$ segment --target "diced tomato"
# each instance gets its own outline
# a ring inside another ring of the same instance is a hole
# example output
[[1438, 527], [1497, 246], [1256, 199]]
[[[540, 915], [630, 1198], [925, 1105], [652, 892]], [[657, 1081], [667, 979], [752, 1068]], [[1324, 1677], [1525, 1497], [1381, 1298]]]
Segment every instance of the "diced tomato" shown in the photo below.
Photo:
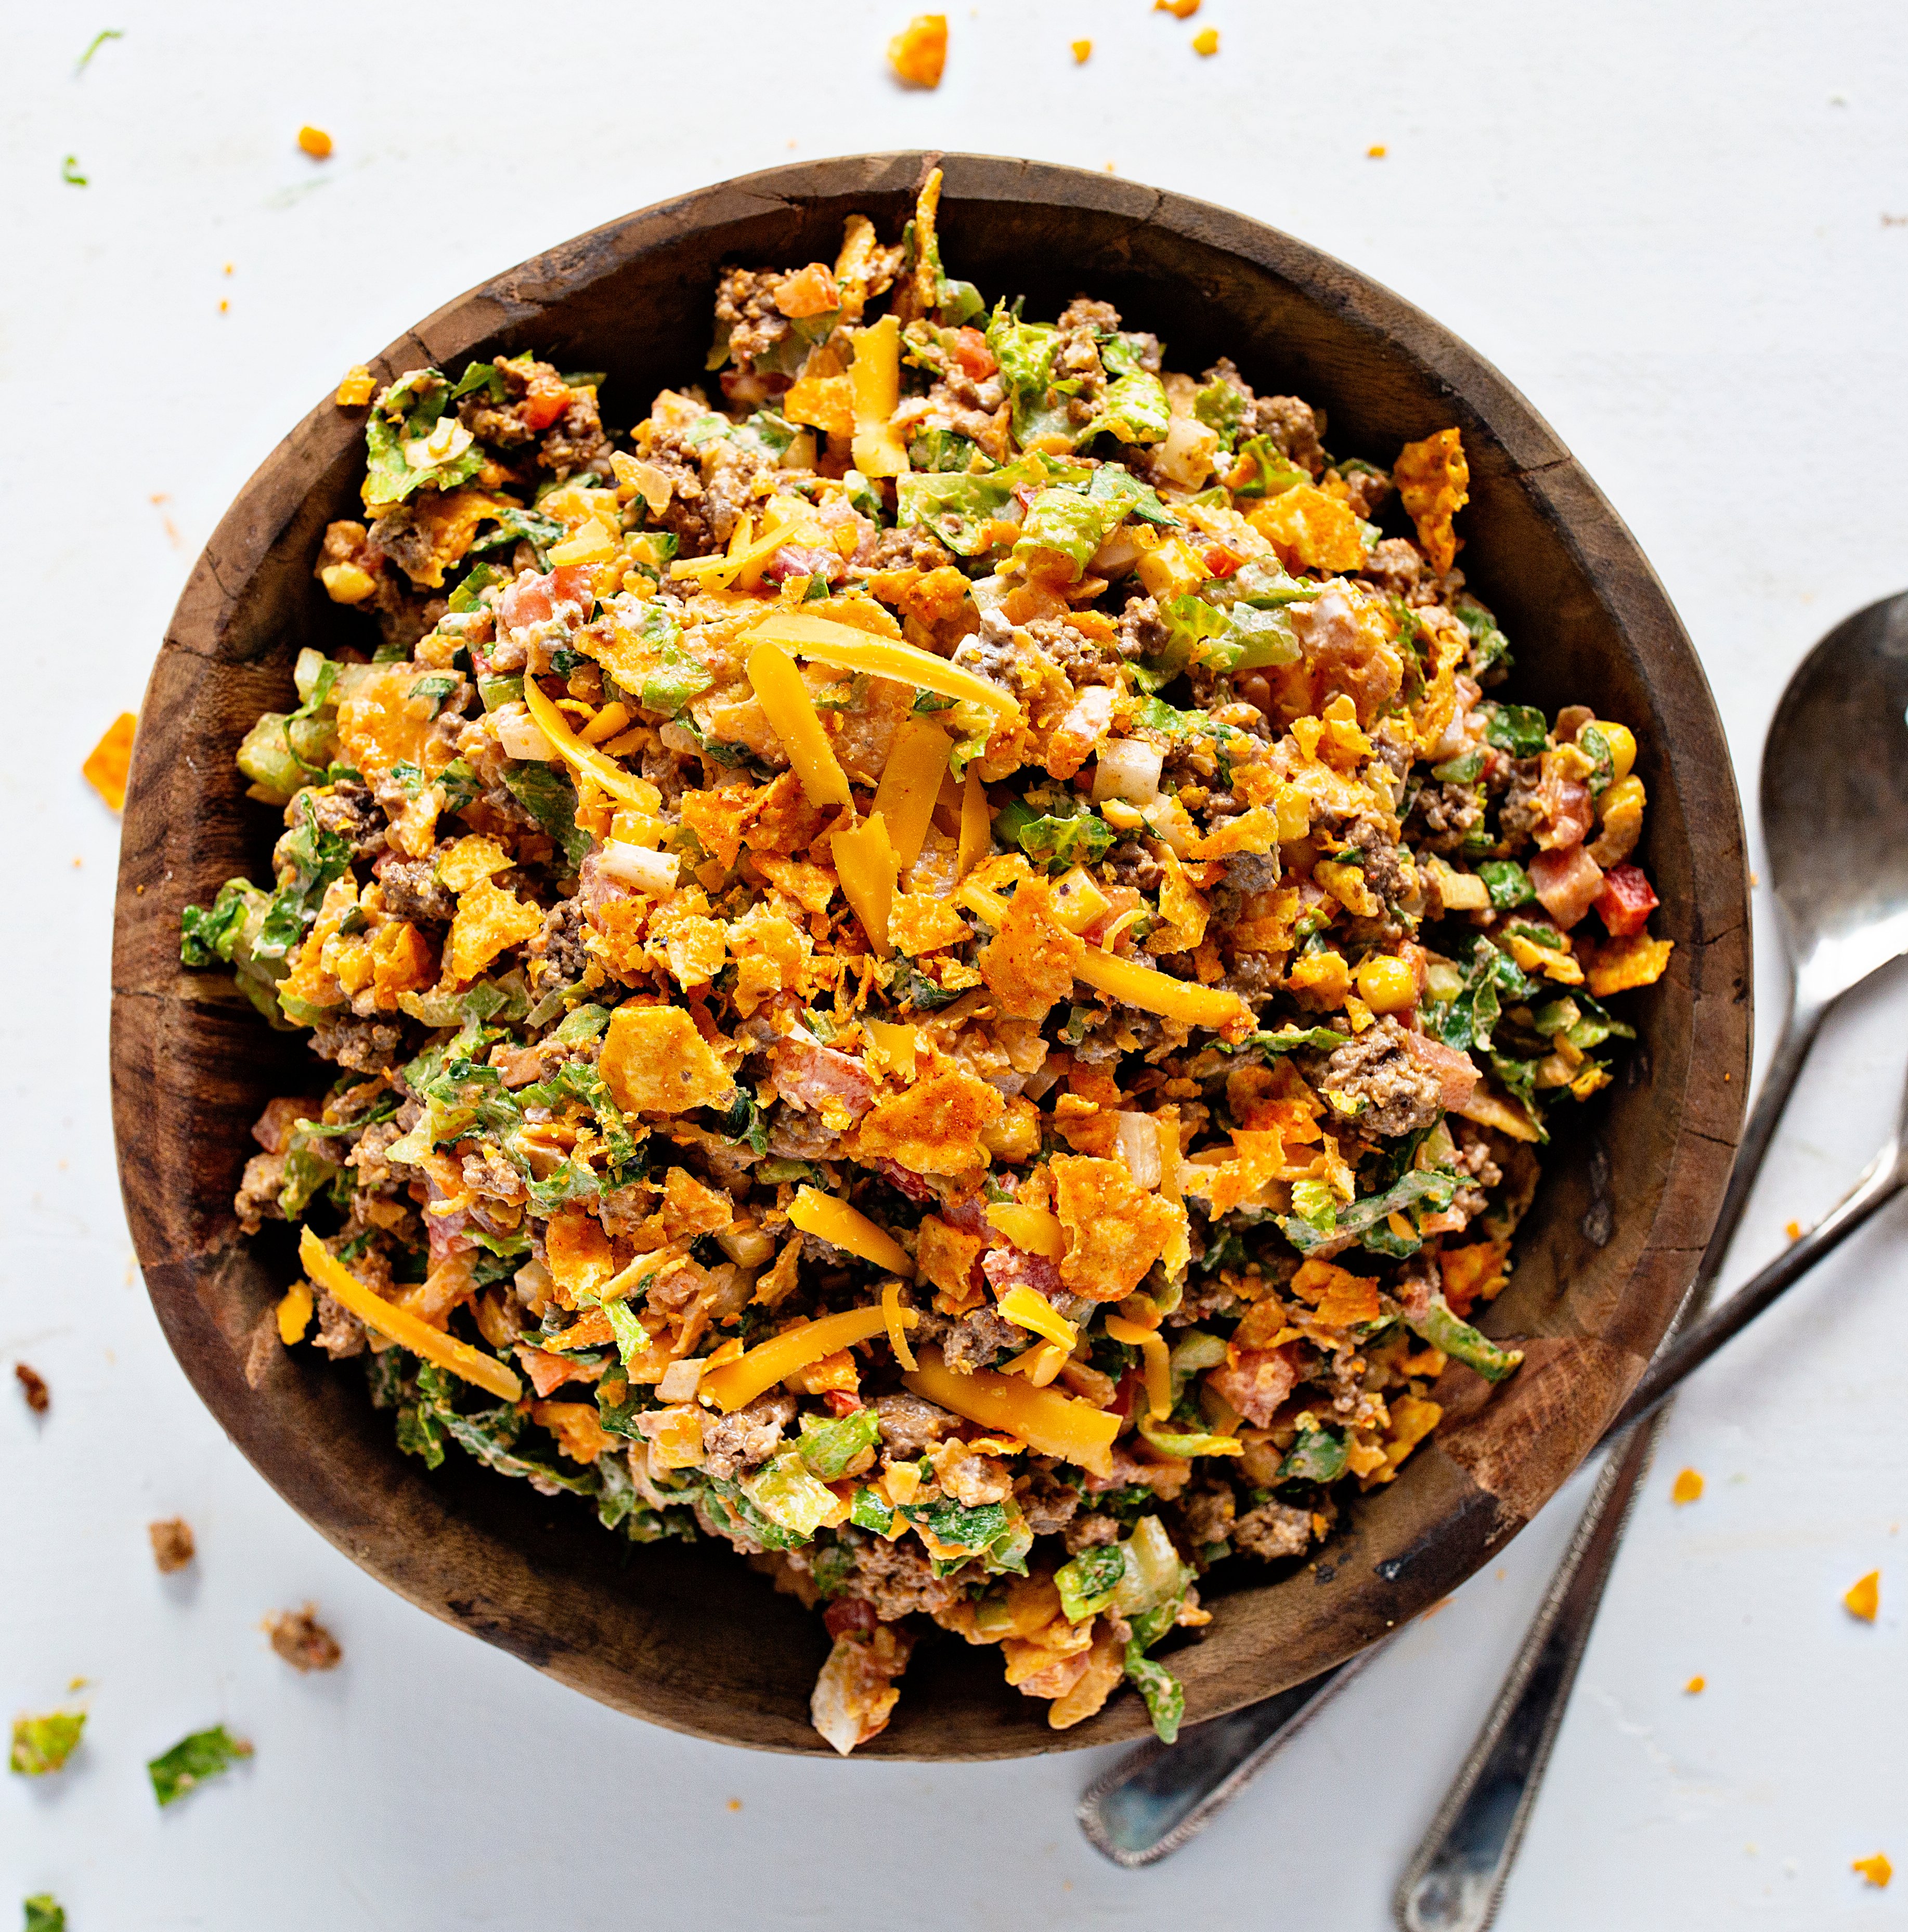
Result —
[[838, 1418], [852, 1413], [864, 1406], [858, 1396], [844, 1390], [825, 1390], [822, 1399], [833, 1414]]
[[1580, 842], [1564, 850], [1540, 850], [1531, 859], [1528, 871], [1533, 890], [1554, 922], [1566, 932], [1577, 925], [1597, 902], [1603, 874]]
[[1242, 560], [1221, 545], [1215, 544], [1205, 549], [1202, 557], [1207, 568], [1215, 576], [1223, 578], [1234, 574], [1241, 566]]
[[832, 1639], [855, 1634], [873, 1633], [878, 1622], [873, 1605], [862, 1598], [843, 1598], [831, 1603], [824, 1612], [824, 1624]]
[[976, 381], [982, 381], [996, 373], [998, 361], [987, 345], [984, 333], [975, 328], [964, 326], [952, 332], [948, 346], [951, 356], [965, 373]]
[[532, 430], [542, 431], [557, 420], [569, 408], [572, 398], [569, 388], [554, 376], [539, 373], [532, 377], [526, 392], [517, 406], [521, 420]]
[[1608, 871], [1594, 905], [1612, 937], [1627, 937], [1643, 930], [1651, 912], [1660, 902], [1642, 869], [1624, 862]]
[[1129, 1368], [1124, 1371], [1117, 1385], [1113, 1400], [1108, 1406], [1114, 1412], [1124, 1418], [1133, 1414], [1134, 1402], [1144, 1398], [1145, 1386], [1142, 1376], [1134, 1369]]
[[589, 565], [569, 565], [545, 574], [522, 577], [506, 590], [500, 602], [499, 616], [503, 631], [542, 625], [556, 616], [558, 606], [568, 604], [580, 615], [587, 616], [593, 600], [593, 569]]

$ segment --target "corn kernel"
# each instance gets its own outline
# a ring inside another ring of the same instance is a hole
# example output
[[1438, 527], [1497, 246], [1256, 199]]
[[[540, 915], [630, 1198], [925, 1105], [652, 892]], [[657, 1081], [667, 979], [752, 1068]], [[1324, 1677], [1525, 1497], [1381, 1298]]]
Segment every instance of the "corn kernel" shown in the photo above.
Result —
[[297, 144], [300, 150], [311, 158], [320, 160], [328, 158], [333, 152], [333, 140], [326, 131], [308, 124], [301, 127], [297, 135]]
[[1111, 902], [1083, 866], [1076, 866], [1052, 886], [1049, 903], [1054, 920], [1069, 932], [1078, 935], [1110, 910]]
[[1089, 58], [1093, 44], [1090, 39], [1083, 38], [1071, 42], [1071, 49], [1076, 64], [1083, 64]]
[[1161, 601], [1192, 592], [1210, 574], [1203, 561], [1182, 538], [1173, 537], [1141, 556], [1136, 571], [1148, 593]]
[[1392, 956], [1372, 956], [1363, 961], [1357, 970], [1357, 981], [1360, 996], [1374, 1013], [1386, 1014], [1406, 1010], [1415, 1004], [1417, 992], [1416, 973], [1405, 961]]
[[375, 580], [360, 566], [349, 563], [340, 563], [324, 567], [320, 574], [322, 584], [332, 601], [349, 606], [362, 603], [375, 594]]
[[1219, 32], [1216, 28], [1208, 27], [1194, 36], [1191, 44], [1194, 52], [1203, 58], [1212, 56], [1218, 51], [1220, 43]]

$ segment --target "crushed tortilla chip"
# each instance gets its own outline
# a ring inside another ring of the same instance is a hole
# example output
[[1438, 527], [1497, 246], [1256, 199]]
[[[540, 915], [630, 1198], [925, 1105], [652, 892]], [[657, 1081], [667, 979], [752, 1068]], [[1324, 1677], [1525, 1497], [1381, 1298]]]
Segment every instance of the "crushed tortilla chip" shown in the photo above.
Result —
[[476, 978], [502, 951], [536, 935], [542, 928], [545, 918], [541, 908], [519, 901], [513, 891], [497, 887], [487, 876], [459, 896], [446, 952], [450, 978], [461, 983]]
[[923, 14], [915, 16], [903, 31], [891, 39], [887, 50], [889, 64], [904, 86], [930, 90], [937, 88], [942, 77], [948, 47], [948, 25], [945, 14]]
[[1380, 1310], [1377, 1281], [1314, 1257], [1306, 1259], [1290, 1284], [1294, 1294], [1315, 1304], [1319, 1323], [1324, 1327], [1345, 1328], [1378, 1318]]
[[622, 1438], [605, 1431], [601, 1426], [596, 1403], [544, 1401], [534, 1402], [531, 1407], [532, 1419], [555, 1436], [560, 1454], [583, 1465], [593, 1462], [605, 1450], [616, 1451], [623, 1446]]
[[1371, 1479], [1376, 1483], [1389, 1482], [1418, 1444], [1432, 1432], [1443, 1415], [1442, 1406], [1437, 1402], [1407, 1394], [1393, 1398], [1389, 1405], [1390, 1420], [1383, 1450], [1386, 1468]]
[[333, 399], [337, 406], [350, 408], [362, 407], [371, 402], [378, 387], [377, 379], [365, 365], [352, 365], [338, 385]]
[[1843, 1604], [1850, 1613], [1859, 1619], [1871, 1624], [1876, 1621], [1879, 1607], [1879, 1572], [1873, 1570], [1858, 1580], [1843, 1597]]
[[896, 893], [891, 905], [888, 937], [896, 950], [909, 958], [965, 941], [970, 935], [969, 929], [957, 908], [944, 898], [927, 892]]
[[1671, 1502], [1679, 1506], [1687, 1504], [1700, 1498], [1704, 1492], [1705, 1483], [1701, 1473], [1692, 1468], [1685, 1468], [1675, 1478], [1671, 1492]]
[[1879, 1888], [1886, 1887], [1892, 1877], [1892, 1866], [1885, 1855], [1878, 1852], [1871, 1856], [1852, 1861], [1851, 1869], [1862, 1876], [1869, 1885]]
[[983, 1163], [978, 1140], [981, 1130], [1005, 1112], [1005, 1102], [996, 1088], [955, 1061], [942, 1058], [936, 1060], [903, 1092], [882, 1095], [858, 1126], [857, 1158], [869, 1164], [885, 1156], [916, 1174], [951, 1174], [965, 1172]]
[[935, 1308], [942, 1313], [963, 1313], [982, 1300], [982, 1291], [973, 1281], [973, 1265], [987, 1244], [981, 1237], [954, 1227], [937, 1216], [929, 1214], [923, 1217], [918, 1227], [915, 1261], [918, 1275], [936, 1287]]
[[1505, 1285], [1509, 1244], [1481, 1242], [1465, 1246], [1444, 1250], [1439, 1258], [1446, 1302], [1460, 1317], [1467, 1316], [1475, 1301], [1493, 1300]]
[[558, 1300], [564, 1308], [575, 1308], [587, 1298], [595, 1298], [600, 1288], [617, 1271], [611, 1244], [596, 1216], [573, 1204], [553, 1213], [545, 1227], [545, 1264], [558, 1291]]
[[1348, 506], [1309, 484], [1300, 484], [1269, 499], [1250, 512], [1247, 520], [1275, 548], [1288, 568], [1297, 567], [1324, 572], [1357, 571], [1364, 565], [1364, 548], [1357, 516]]
[[1042, 1021], [1054, 1004], [1071, 993], [1075, 964], [1085, 954], [1084, 944], [1055, 922], [1049, 910], [1049, 891], [1044, 880], [1029, 879], [1021, 883], [1009, 903], [1004, 922], [992, 941], [980, 952], [976, 962], [983, 979], [1006, 1013], [1019, 1018]]
[[1181, 1190], [1209, 1202], [1209, 1214], [1215, 1220], [1256, 1197], [1269, 1182], [1279, 1177], [1285, 1163], [1285, 1137], [1280, 1127], [1233, 1130], [1231, 1156], [1218, 1162], [1197, 1157], [1181, 1166]]
[[474, 835], [461, 838], [443, 848], [436, 860], [436, 876], [452, 893], [462, 894], [481, 880], [510, 867], [515, 861], [494, 838]]
[[717, 1232], [728, 1226], [733, 1217], [733, 1204], [726, 1192], [709, 1187], [681, 1167], [671, 1167], [666, 1175], [661, 1212], [663, 1234], [670, 1241]]
[[1618, 992], [1654, 984], [1666, 968], [1675, 942], [1640, 932], [1606, 941], [1589, 952], [1588, 976], [1591, 993], [1601, 1000]]
[[734, 1082], [688, 1014], [676, 1007], [624, 1004], [613, 1012], [601, 1051], [598, 1067], [614, 1098], [626, 1112], [681, 1113], [696, 1107], [725, 1103], [734, 1091]]
[[1393, 479], [1402, 503], [1415, 524], [1420, 543], [1435, 571], [1441, 574], [1451, 570], [1459, 543], [1452, 529], [1454, 516], [1468, 502], [1470, 474], [1459, 430], [1453, 426], [1423, 440], [1405, 446], [1393, 469]]
[[1184, 1255], [1188, 1222], [1185, 1208], [1134, 1182], [1123, 1161], [1070, 1154], [1054, 1156], [1050, 1164], [1055, 1186], [1054, 1209], [1068, 1238], [1060, 1269], [1062, 1286], [1098, 1302], [1122, 1299], [1134, 1290], [1155, 1262], [1164, 1257], [1171, 1271], [1176, 1252]]
[[123, 808], [137, 720], [135, 713], [122, 713], [108, 728], [82, 766], [82, 775], [116, 813]]

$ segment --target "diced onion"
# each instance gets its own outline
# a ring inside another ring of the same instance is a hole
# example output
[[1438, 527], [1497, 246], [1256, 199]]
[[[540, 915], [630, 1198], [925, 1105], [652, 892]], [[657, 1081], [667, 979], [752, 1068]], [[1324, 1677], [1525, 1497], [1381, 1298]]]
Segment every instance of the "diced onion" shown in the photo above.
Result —
[[546, 734], [526, 710], [513, 705], [505, 706], [493, 714], [493, 724], [497, 741], [508, 758], [524, 761], [552, 762], [557, 755]]
[[1116, 797], [1143, 808], [1158, 796], [1163, 753], [1160, 748], [1141, 741], [1113, 739], [1099, 746], [1092, 796], [1095, 804]]
[[1197, 490], [1202, 486], [1212, 469], [1219, 440], [1215, 430], [1191, 417], [1174, 416], [1167, 436], [1156, 453], [1155, 460], [1159, 470], [1169, 482], [1185, 489]]
[[1155, 1188], [1161, 1184], [1162, 1169], [1157, 1124], [1151, 1115], [1137, 1112], [1122, 1112], [1115, 1114], [1118, 1149], [1136, 1185], [1143, 1188]]
[[684, 1402], [695, 1400], [707, 1362], [705, 1358], [685, 1358], [672, 1362], [655, 1385], [657, 1397], [667, 1402]]
[[1197, 829], [1176, 797], [1163, 795], [1155, 798], [1142, 808], [1142, 816], [1154, 832], [1181, 858], [1189, 856], [1199, 836]]
[[680, 861], [677, 854], [663, 853], [622, 841], [611, 840], [602, 845], [598, 858], [602, 870], [619, 883], [653, 897], [666, 897], [676, 890]]

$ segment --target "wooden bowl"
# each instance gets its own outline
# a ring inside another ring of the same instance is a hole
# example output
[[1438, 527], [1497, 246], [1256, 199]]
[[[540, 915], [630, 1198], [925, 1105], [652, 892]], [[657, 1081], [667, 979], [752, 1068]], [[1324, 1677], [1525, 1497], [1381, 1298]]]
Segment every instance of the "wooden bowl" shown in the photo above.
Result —
[[[1651, 804], [1643, 854], [1677, 947], [1668, 976], [1632, 1005], [1642, 1038], [1616, 1088], [1561, 1119], [1511, 1287], [1490, 1311], [1492, 1333], [1525, 1337], [1526, 1364], [1491, 1400], [1469, 1370], [1449, 1371], [1438, 1390], [1447, 1418], [1395, 1484], [1363, 1498], [1315, 1563], [1273, 1570], [1235, 1560], [1209, 1579], [1214, 1623], [1174, 1656], [1193, 1720], [1218, 1714], [1330, 1666], [1446, 1594], [1529, 1520], [1585, 1454], [1643, 1365], [1685, 1290], [1720, 1201], [1747, 1081], [1750, 1010], [1744, 833], [1727, 748], [1702, 670], [1661, 586], [1623, 525], [1552, 432], [1502, 376], [1427, 316], [1350, 268], [1245, 217], [1108, 176], [984, 156], [949, 156], [941, 219], [946, 260], [989, 294], [1025, 292], [1039, 316], [1086, 290], [1170, 342], [1173, 366], [1195, 370], [1229, 353], [1261, 393], [1295, 392], [1329, 410], [1330, 447], [1388, 463], [1401, 443], [1456, 422], [1473, 466], [1463, 566], [1517, 647], [1513, 694], [1551, 709], [1579, 700], [1633, 726]], [[246, 800], [232, 752], [261, 709], [287, 706], [296, 651], [357, 640], [311, 576], [326, 522], [356, 511], [362, 419], [325, 401], [273, 452], [219, 526], [185, 588], [146, 693], [125, 812], [116, 930], [112, 1054], [119, 1166], [134, 1238], [157, 1312], [187, 1376], [239, 1447], [278, 1491], [344, 1552], [412, 1601], [620, 1710], [708, 1738], [828, 1756], [807, 1713], [826, 1641], [819, 1622], [723, 1546], [619, 1544], [569, 1498], [548, 1501], [457, 1456], [434, 1474], [401, 1454], [356, 1373], [254, 1338], [295, 1268], [286, 1230], [242, 1239], [230, 1204], [263, 1103], [314, 1084], [299, 1039], [272, 1033], [224, 976], [181, 969], [179, 914], [234, 874], [263, 875], [278, 816]], [[503, 274], [432, 315], [377, 359], [379, 376], [518, 350], [607, 372], [611, 419], [626, 424], [655, 391], [702, 369], [717, 266], [831, 258], [851, 211], [897, 232], [924, 163], [910, 153], [797, 164], [717, 186], [614, 222]], [[1131, 1738], [1146, 1728], [1136, 1698], [1065, 1734], [1047, 1728], [1044, 1706], [1004, 1688], [997, 1654], [948, 1639], [922, 1647], [892, 1725], [867, 1754], [943, 1760], [1011, 1756]]]

